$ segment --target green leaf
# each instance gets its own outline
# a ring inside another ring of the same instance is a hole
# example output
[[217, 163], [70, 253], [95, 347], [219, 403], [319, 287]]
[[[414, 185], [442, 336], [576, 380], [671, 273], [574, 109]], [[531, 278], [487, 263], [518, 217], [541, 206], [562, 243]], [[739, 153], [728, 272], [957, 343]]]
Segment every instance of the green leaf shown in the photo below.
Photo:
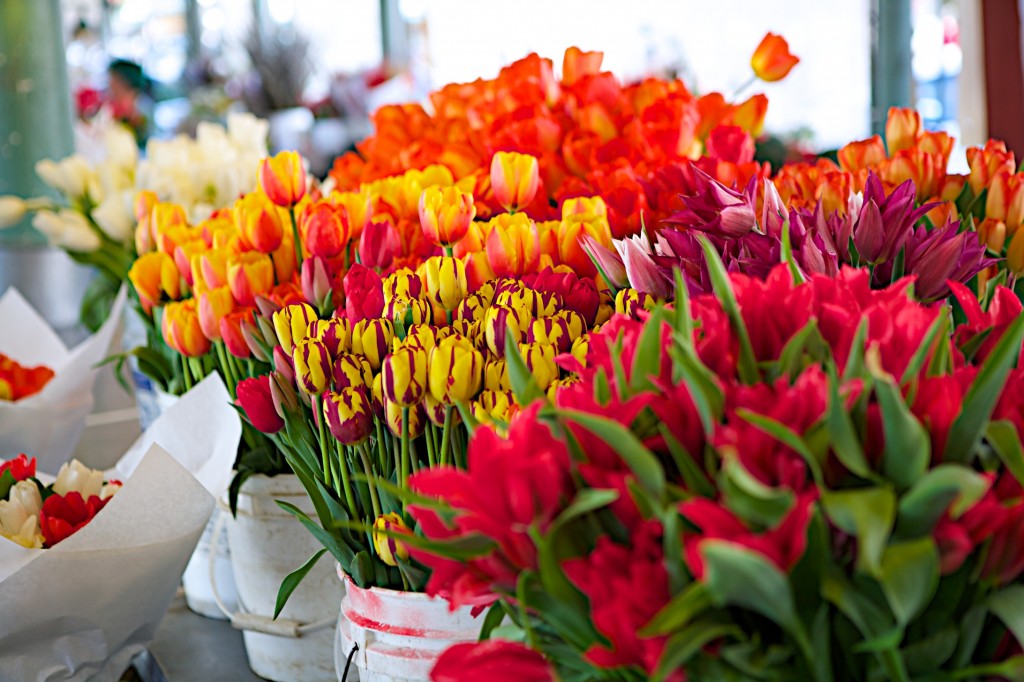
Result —
[[663, 351], [662, 336], [666, 315], [666, 311], [664, 305], [658, 305], [651, 314], [644, 326], [637, 344], [632, 371], [632, 380], [630, 386], [634, 391], [652, 390], [656, 387], [650, 378], [659, 376]]
[[782, 232], [782, 239], [781, 262], [786, 264], [795, 284], [803, 284], [806, 280], [798, 265], [795, 260], [792, 248], [789, 219], [786, 219], [783, 225]]
[[858, 538], [858, 569], [875, 576], [879, 576], [882, 555], [891, 533], [896, 515], [896, 496], [890, 488], [878, 486], [860, 489], [822, 492], [821, 500], [825, 512], [835, 525], [845, 532]]
[[675, 286], [674, 312], [675, 316], [673, 327], [675, 332], [674, 337], [678, 339], [683, 350], [695, 351], [693, 340], [694, 326], [691, 310], [689, 293], [684, 281], [681, 270], [677, 268], [673, 271]]
[[879, 581], [899, 625], [903, 627], [910, 623], [923, 609], [934, 595], [940, 575], [938, 550], [932, 537], [924, 537], [919, 539], [892, 544], [887, 547], [882, 557]]
[[343, 568], [351, 565], [354, 555], [350, 548], [336, 537], [324, 529], [311, 519], [303, 512], [292, 504], [277, 500], [278, 506], [295, 516], [310, 533], [330, 552]]
[[318, 551], [300, 568], [286, 576], [280, 587], [275, 607], [273, 618], [277, 619], [291, 595], [305, 577], [328, 549], [325, 548]]
[[902, 539], [930, 536], [938, 520], [949, 509], [953, 517], [957, 518], [980, 499], [989, 488], [988, 480], [970, 468], [954, 464], [942, 464], [928, 471], [900, 500], [896, 536]]
[[610, 419], [573, 410], [559, 410], [558, 414], [567, 420], [576, 423], [608, 443], [630, 468], [640, 483], [659, 501], [663, 499], [665, 488], [665, 475], [661, 465], [653, 453], [645, 447], [642, 443], [629, 429]]
[[1001, 392], [1009, 372], [1019, 355], [1024, 334], [1024, 314], [1010, 325], [984, 362], [964, 399], [961, 413], [950, 430], [942, 462], [966, 462], [974, 453]]
[[823, 343], [817, 324], [817, 320], [813, 318], [786, 343], [781, 352], [777, 362], [778, 376], [796, 377], [803, 370], [805, 354], [821, 348]]
[[503, 602], [499, 600], [493, 603], [488, 610], [481, 626], [481, 630], [478, 639], [481, 642], [488, 640], [495, 629], [502, 624], [506, 614]]
[[959, 639], [959, 633], [954, 623], [950, 621], [940, 629], [921, 639], [916, 640], [902, 647], [902, 652], [909, 671], [917, 679], [922, 675], [939, 670], [954, 655]]
[[857, 330], [851, 343], [850, 349], [846, 364], [843, 371], [842, 377], [844, 381], [863, 377], [867, 374], [864, 356], [865, 352], [865, 346], [868, 328], [868, 320], [865, 316], [858, 325]]
[[375, 577], [375, 569], [373, 560], [370, 554], [367, 550], [362, 550], [355, 554], [348, 571], [349, 576], [356, 585], [365, 588], [373, 585]]
[[830, 395], [829, 402], [829, 411], [826, 417], [827, 428], [831, 435], [831, 441], [832, 448], [840, 462], [854, 474], [863, 478], [869, 478], [873, 475], [871, 469], [858, 438], [852, 419], [843, 399], [839, 392], [839, 383], [835, 375], [835, 370], [830, 367], [829, 372]]
[[520, 353], [517, 341], [510, 330], [506, 330], [505, 357], [510, 382], [513, 393], [519, 405], [525, 408], [534, 401], [546, 395], [538, 386], [532, 374], [526, 365]]
[[911, 412], [899, 390], [887, 377], [876, 377], [875, 392], [878, 398], [882, 414], [885, 437], [885, 448], [882, 460], [882, 469], [886, 476], [901, 490], [910, 487], [923, 476], [930, 462], [930, 439], [924, 427]]
[[593, 511], [606, 507], [618, 499], [619, 495], [618, 490], [589, 488], [581, 491], [577, 494], [572, 503], [557, 516], [549, 529], [549, 533], [559, 530], [567, 523]]
[[757, 363], [747, 328], [743, 319], [723, 262], [713, 245], [703, 234], [696, 237], [701, 243], [705, 255], [705, 259], [714, 291], [739, 340], [739, 357], [738, 368], [741, 381], [747, 384], [757, 383], [760, 379]]
[[0, 476], [0, 500], [6, 500], [11, 489], [16, 483], [13, 473], [7, 468]]
[[712, 606], [713, 602], [711, 595], [702, 582], [692, 582], [672, 598], [637, 634], [641, 637], [653, 637], [671, 633], [688, 624], [696, 617]]
[[988, 606], [991, 612], [999, 618], [1013, 634], [1018, 642], [1024, 642], [1024, 585], [1013, 584], [991, 595], [988, 600]]
[[792, 508], [795, 498], [794, 493], [789, 488], [768, 486], [752, 475], [743, 465], [735, 451], [724, 451], [722, 455], [722, 467], [719, 479], [721, 493], [726, 505], [730, 510], [743, 519], [770, 527], [775, 526]]
[[821, 464], [801, 436], [783, 424], [769, 417], [743, 409], [736, 410], [738, 416], [747, 421], [760, 430], [773, 437], [799, 454], [806, 462], [816, 482], [820, 485], [822, 481]]
[[792, 636], [809, 659], [810, 644], [805, 630], [797, 617], [792, 593], [787, 576], [772, 563], [756, 552], [724, 540], [708, 539], [700, 543], [700, 552], [705, 562], [704, 582], [713, 601], [720, 606], [733, 606], [749, 609], [758, 613], [778, 624]]
[[705, 623], [695, 623], [672, 635], [666, 643], [660, 660], [651, 678], [651, 682], [661, 682], [674, 672], [682, 668], [692, 657], [698, 653], [708, 644], [716, 640], [739, 632], [738, 628], [730, 624], [707, 622]]
[[664, 440], [679, 471], [687, 490], [704, 497], [715, 497], [715, 488], [703, 470], [694, 458], [677, 439], [666, 424], [660, 423], [657, 430]]
[[1024, 484], [1024, 450], [1015, 426], [1009, 420], [998, 420], [989, 423], [986, 436], [989, 443], [1008, 469], [1022, 486]]
[[[905, 385], [913, 379], [918, 376], [937, 338], [948, 339], [948, 334], [945, 333], [948, 322], [948, 316], [940, 313], [929, 327], [924, 338], [907, 365], [900, 381], [900, 386]], [[940, 338], [940, 331], [943, 332]]]
[[724, 394], [716, 379], [709, 369], [700, 362], [695, 353], [675, 348], [671, 348], [670, 353], [674, 361], [674, 369], [679, 375], [679, 383], [686, 384], [689, 394], [700, 417], [702, 425], [706, 434], [712, 433], [716, 428], [724, 406]]

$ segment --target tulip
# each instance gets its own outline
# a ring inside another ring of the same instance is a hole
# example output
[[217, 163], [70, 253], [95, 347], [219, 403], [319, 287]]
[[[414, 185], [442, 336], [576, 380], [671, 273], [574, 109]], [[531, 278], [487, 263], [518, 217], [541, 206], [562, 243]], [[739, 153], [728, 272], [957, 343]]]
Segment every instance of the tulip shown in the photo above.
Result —
[[263, 253], [271, 253], [280, 247], [284, 234], [285, 226], [290, 219], [286, 211], [270, 201], [266, 195], [258, 192], [250, 192], [235, 202], [234, 215], [237, 231], [252, 248]]
[[573, 271], [582, 276], [591, 277], [597, 274], [597, 268], [581, 242], [581, 238], [585, 236], [605, 247], [610, 247], [612, 243], [611, 229], [606, 218], [601, 217], [594, 214], [581, 214], [577, 213], [563, 219], [559, 224], [557, 244], [560, 262], [570, 267]]
[[481, 421], [489, 423], [495, 420], [508, 423], [518, 410], [518, 408], [511, 390], [486, 390], [480, 393], [479, 397], [473, 402], [473, 412], [475, 417]]
[[622, 257], [615, 251], [604, 246], [597, 240], [586, 234], [581, 234], [580, 239], [580, 245], [595, 264], [607, 284], [618, 289], [627, 286], [629, 282]]
[[333, 293], [333, 288], [331, 278], [328, 272], [327, 262], [321, 257], [311, 257], [303, 261], [300, 272], [300, 283], [303, 295], [308, 303], [323, 309], [324, 304], [328, 302], [327, 296]]
[[206, 291], [199, 298], [198, 310], [200, 327], [207, 338], [212, 341], [217, 341], [221, 340], [220, 324], [222, 319], [234, 310], [235, 305], [229, 288], [225, 286]]
[[244, 306], [253, 306], [256, 302], [256, 296], [269, 292], [274, 285], [274, 267], [270, 256], [257, 252], [244, 252], [228, 259], [227, 274], [228, 284], [237, 303]]
[[329, 320], [322, 320], [316, 319], [311, 321], [306, 331], [306, 338], [314, 338], [324, 343], [327, 347], [331, 357], [336, 357], [339, 352], [345, 352], [349, 350], [351, 339], [351, 325], [347, 319], [339, 318], [333, 318]]
[[331, 434], [342, 444], [353, 446], [364, 442], [374, 429], [373, 415], [364, 390], [355, 388], [343, 388], [336, 392], [329, 392], [324, 395], [323, 414]]
[[774, 82], [785, 78], [791, 70], [800, 60], [790, 53], [788, 43], [783, 37], [769, 32], [764, 37], [755, 50], [751, 58], [751, 66], [757, 78], [767, 82]]
[[571, 355], [579, 362], [581, 367], [587, 367], [587, 356], [589, 351], [590, 341], [590, 334], [584, 334], [573, 341], [570, 351]]
[[[31, 509], [25, 506], [20, 498], [24, 496], [20, 494], [16, 499], [13, 494], [9, 500], [0, 500], [0, 535], [28, 549], [41, 549], [44, 544], [44, 539], [40, 531], [38, 520], [38, 514], [41, 509], [41, 500], [38, 509]], [[38, 487], [32, 482], [20, 482], [15, 487], [26, 483], [38, 493]], [[11, 493], [15, 492], [12, 487]]]
[[995, 176], [989, 186], [985, 207], [985, 216], [1004, 222], [1009, 232], [1015, 232], [1024, 220], [1024, 173], [1010, 173], [1002, 172]]
[[250, 308], [241, 308], [228, 313], [219, 320], [219, 329], [220, 337], [224, 342], [227, 349], [233, 356], [243, 359], [247, 359], [254, 356], [258, 359], [266, 360], [266, 357], [258, 344], [251, 343], [245, 331], [246, 324], [252, 324], [254, 311]]
[[344, 210], [348, 225], [350, 238], [358, 241], [371, 220], [371, 198], [369, 194], [364, 192], [334, 192], [328, 197], [331, 203]]
[[263, 159], [260, 165], [258, 173], [258, 182], [264, 194], [276, 205], [285, 208], [290, 208], [296, 205], [306, 194], [306, 179], [302, 159], [296, 151], [283, 151], [272, 157]]
[[489, 263], [488, 256], [485, 251], [481, 251], [465, 256], [466, 275], [468, 291], [475, 293], [490, 280], [494, 279], [495, 275]]
[[264, 433], [271, 434], [276, 433], [284, 427], [284, 421], [276, 409], [271, 392], [271, 379], [268, 374], [241, 380], [237, 387], [237, 400], [249, 421], [256, 429]]
[[521, 342], [525, 335], [525, 331], [529, 322], [529, 317], [515, 308], [504, 306], [493, 306], [487, 310], [484, 320], [484, 329], [487, 345], [491, 352], [496, 356], [503, 357], [507, 333], [511, 331], [513, 340], [517, 343]]
[[568, 325], [565, 319], [554, 317], [547, 317], [533, 320], [528, 330], [527, 339], [530, 344], [536, 343], [550, 345], [557, 348], [558, 352], [566, 352], [569, 348], [572, 341]]
[[434, 301], [438, 303], [447, 311], [454, 311], [467, 295], [466, 269], [463, 262], [453, 257], [439, 256], [427, 259], [421, 267], [419, 272], [428, 296]]
[[362, 319], [354, 325], [352, 330], [351, 351], [366, 358], [375, 372], [381, 367], [382, 360], [386, 356], [394, 334], [394, 328], [391, 320], [379, 319]]
[[492, 158], [490, 170], [491, 184], [496, 201], [510, 213], [514, 213], [531, 202], [541, 187], [538, 158], [529, 155], [512, 152], [498, 152]]
[[401, 268], [384, 278], [383, 283], [383, 288], [385, 299], [398, 296], [410, 298], [420, 298], [423, 290], [423, 283], [419, 276], [408, 268]]
[[970, 169], [969, 183], [974, 196], [979, 196], [983, 190], [987, 187], [993, 178], [1002, 173], [1012, 174], [1017, 170], [1013, 152], [1008, 152], [1003, 142], [989, 139], [984, 148], [972, 147], [967, 149], [966, 154]]
[[353, 324], [369, 318], [379, 318], [383, 311], [384, 301], [383, 282], [377, 273], [360, 264], [354, 264], [343, 279], [343, 286], [346, 298], [345, 312], [347, 317]]
[[270, 389], [274, 410], [281, 419], [287, 419], [288, 415], [296, 413], [299, 409], [300, 404], [298, 395], [293, 382], [283, 376], [281, 372], [276, 371], [272, 371], [270, 375]]
[[374, 379], [373, 370], [365, 357], [351, 353], [343, 352], [336, 357], [332, 367], [333, 389], [338, 391], [344, 388], [358, 388], [366, 390], [370, 387]]
[[303, 303], [288, 306], [272, 314], [272, 319], [276, 335], [277, 341], [286, 353], [291, 354], [295, 345], [306, 339], [310, 324], [318, 319], [316, 311], [307, 304]]
[[24, 217], [28, 211], [28, 203], [20, 197], [9, 195], [4, 195], [0, 197], [0, 229], [10, 227], [20, 222]]
[[923, 202], [932, 197], [937, 195], [940, 188], [940, 183], [945, 172], [945, 163], [940, 155], [928, 153], [916, 148], [912, 148], [897, 152], [886, 162], [879, 167], [879, 176], [883, 181], [892, 185], [898, 185], [912, 179], [916, 189], [916, 197], [919, 202]]
[[429, 389], [435, 399], [448, 405], [470, 400], [480, 391], [483, 377], [483, 355], [466, 340], [453, 336], [439, 342], [437, 346], [431, 350], [429, 357]]
[[[192, 268], [193, 262], [199, 264], [201, 260], [201, 254], [208, 250], [205, 242], [201, 239], [197, 239], [178, 244], [175, 248], [172, 255], [179, 273], [189, 286], [194, 288], [193, 294], [198, 294], [208, 289], [205, 285], [205, 281], [201, 278], [201, 270]], [[197, 279], [194, 274], [200, 274]]]
[[173, 261], [167, 254], [160, 252], [151, 252], [141, 256], [133, 263], [128, 276], [144, 306], [148, 308], [158, 305], [168, 300], [176, 300], [180, 294], [180, 275]]
[[40, 210], [34, 216], [31, 225], [44, 235], [52, 246], [80, 253], [92, 253], [101, 247], [102, 241], [83, 215], [75, 210], [63, 209], [57, 212], [46, 210]]
[[359, 257], [362, 264], [371, 268], [385, 268], [400, 255], [402, 251], [401, 237], [389, 219], [385, 217], [375, 218], [375, 219], [368, 223], [359, 241]]
[[211, 341], [205, 335], [200, 324], [196, 299], [189, 299], [184, 301], [170, 303], [165, 306], [162, 327], [165, 340], [170, 347], [183, 355], [190, 357], [198, 357], [207, 353], [211, 347]]
[[412, 299], [402, 296], [395, 296], [388, 301], [383, 312], [383, 317], [390, 319], [397, 325], [407, 326], [420, 324], [433, 320], [434, 315], [432, 306], [428, 303], [418, 299]]
[[402, 344], [404, 346], [410, 346], [420, 348], [428, 352], [437, 344], [437, 339], [434, 328], [427, 324], [417, 324], [409, 327], [406, 331], [406, 337]]
[[63, 464], [60, 468], [53, 486], [53, 491], [59, 495], [66, 495], [71, 492], [77, 492], [87, 499], [93, 496], [98, 496], [103, 484], [103, 472], [99, 470], [94, 470], [84, 465], [75, 458]]
[[572, 375], [567, 377], [557, 379], [550, 384], [549, 385], [546, 392], [548, 400], [553, 404], [557, 404], [557, 396], [560, 389], [567, 387], [580, 382], [579, 375]]
[[392, 512], [379, 516], [374, 523], [372, 536], [374, 548], [377, 555], [385, 564], [393, 567], [398, 566], [398, 561], [408, 561], [409, 553], [407, 546], [402, 542], [391, 536], [381, 532], [411, 534], [410, 530], [398, 513]]
[[550, 384], [559, 377], [559, 371], [555, 361], [558, 350], [554, 345], [543, 343], [528, 343], [521, 345], [519, 349], [525, 363], [537, 384], [542, 390], [546, 390]]
[[35, 166], [36, 173], [44, 182], [60, 192], [73, 201], [88, 195], [90, 185], [94, 178], [94, 172], [85, 158], [77, 153], [57, 161], [50, 159], [44, 159], [37, 162]]
[[655, 263], [651, 247], [646, 237], [638, 237], [634, 236], [615, 241], [614, 246], [621, 256], [624, 266], [627, 279], [631, 287], [655, 297], [663, 299], [672, 296], [673, 284], [668, 277]]
[[886, 151], [885, 146], [880, 136], [875, 135], [866, 140], [851, 142], [838, 150], [838, 159], [840, 167], [845, 171], [853, 173], [878, 165], [886, 159]]
[[501, 216], [491, 221], [491, 229], [487, 239], [486, 253], [488, 262], [494, 274], [500, 277], [520, 277], [525, 274], [537, 270], [540, 258], [540, 249], [539, 236], [536, 226], [523, 214]]
[[885, 127], [885, 138], [890, 157], [900, 151], [914, 147], [923, 129], [921, 115], [913, 109], [892, 107], [889, 111]]
[[158, 202], [152, 206], [150, 214], [150, 227], [153, 244], [150, 248], [156, 247], [162, 250], [167, 250], [162, 244], [162, 236], [172, 232], [178, 229], [187, 228], [188, 221], [183, 207], [169, 202]]
[[303, 210], [299, 219], [299, 228], [306, 251], [311, 255], [326, 258], [334, 258], [344, 251], [350, 239], [350, 232], [349, 218], [344, 207], [335, 206], [327, 200], [321, 200], [309, 205]]
[[[199, 274], [207, 289], [214, 289], [228, 284], [227, 273], [228, 262], [232, 255], [227, 249], [213, 249], [203, 252], [198, 256], [199, 264]], [[193, 263], [193, 275], [195, 279], [196, 269]]]
[[333, 376], [331, 358], [327, 348], [322, 342], [315, 339], [305, 339], [296, 344], [292, 353], [293, 366], [297, 384], [302, 390], [311, 395], [320, 394], [328, 385]]
[[409, 407], [421, 401], [427, 386], [427, 365], [428, 355], [424, 350], [409, 346], [397, 350], [387, 356], [381, 366], [383, 392], [388, 400], [402, 407]]
[[421, 228], [428, 241], [448, 249], [465, 237], [476, 214], [476, 210], [472, 193], [464, 192], [454, 187], [431, 187], [424, 190], [419, 202], [419, 217]]
[[1018, 229], [1007, 248], [1006, 259], [1007, 266], [1011, 272], [1018, 276], [1024, 273], [1024, 229]]
[[505, 358], [497, 358], [486, 361], [483, 372], [483, 385], [485, 390], [492, 391], [504, 391], [512, 389], [509, 375]]
[[993, 218], [987, 217], [976, 227], [980, 243], [985, 244], [990, 251], [996, 254], [1001, 254], [1005, 245], [1007, 236], [1007, 229], [1005, 223]]
[[627, 288], [619, 291], [615, 296], [614, 309], [616, 313], [635, 317], [640, 310], [652, 310], [656, 302], [649, 294], [632, 289]]
[[455, 313], [455, 319], [470, 321], [481, 321], [488, 306], [486, 299], [478, 294], [474, 294], [467, 297], [461, 301]]
[[381, 402], [383, 407], [384, 420], [392, 434], [399, 438], [403, 438], [403, 429], [404, 423], [403, 412], [408, 412], [408, 427], [410, 440], [414, 440], [424, 433], [426, 418], [422, 405], [418, 404], [410, 408], [403, 408], [383, 397]]

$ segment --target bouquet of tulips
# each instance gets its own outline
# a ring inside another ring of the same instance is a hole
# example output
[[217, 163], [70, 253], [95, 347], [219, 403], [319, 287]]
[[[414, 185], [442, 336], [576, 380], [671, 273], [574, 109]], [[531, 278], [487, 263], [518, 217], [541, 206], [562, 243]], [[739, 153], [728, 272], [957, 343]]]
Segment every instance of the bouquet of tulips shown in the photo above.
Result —
[[997, 287], [987, 311], [962, 284], [950, 283], [966, 321], [956, 325], [950, 303], [919, 303], [912, 297], [913, 277], [873, 290], [869, 270], [844, 268], [836, 277], [800, 277], [790, 263], [774, 266], [765, 280], [727, 273], [710, 240], [702, 239], [714, 291], [690, 297], [679, 276], [675, 303], [631, 316], [617, 315], [591, 334], [585, 359], [562, 358], [580, 377], [548, 400], [525, 380], [522, 409], [503, 432], [481, 425], [470, 440], [466, 469], [425, 470], [409, 478], [409, 510], [422, 536], [394, 536], [412, 557], [433, 570], [426, 591], [460, 605], [490, 609], [482, 638], [506, 616], [516, 623], [493, 641], [454, 647], [437, 662], [434, 680], [806, 680], [1019, 679], [1024, 653], [1024, 554], [1019, 542], [1024, 499], [1020, 362], [1024, 329], [1021, 303], [1007, 288]]

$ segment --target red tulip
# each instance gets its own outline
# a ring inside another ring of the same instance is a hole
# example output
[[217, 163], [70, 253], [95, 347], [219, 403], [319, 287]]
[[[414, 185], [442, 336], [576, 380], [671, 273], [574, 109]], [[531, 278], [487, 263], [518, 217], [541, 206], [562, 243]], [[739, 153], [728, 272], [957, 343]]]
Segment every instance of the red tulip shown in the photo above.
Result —
[[36, 457], [29, 459], [26, 454], [22, 453], [16, 457], [0, 464], [0, 478], [5, 471], [10, 471], [15, 481], [19, 481], [36, 476]]
[[85, 500], [79, 492], [73, 491], [63, 496], [55, 494], [47, 498], [43, 503], [39, 516], [40, 530], [43, 536], [47, 547], [51, 547], [78, 531], [96, 516], [111, 498], [103, 499], [94, 495]]
[[365, 319], [371, 319], [380, 317], [384, 308], [383, 282], [377, 273], [360, 264], [354, 264], [344, 278], [343, 282], [346, 300], [345, 312], [347, 317], [352, 325]]
[[541, 654], [528, 648], [523, 644], [493, 639], [477, 643], [465, 643], [452, 646], [443, 652], [431, 671], [431, 682], [547, 682], [554, 682], [555, 678], [552, 670]]
[[260, 431], [269, 434], [276, 433], [284, 427], [284, 420], [277, 414], [271, 392], [269, 374], [241, 380], [237, 387], [237, 400], [252, 425]]

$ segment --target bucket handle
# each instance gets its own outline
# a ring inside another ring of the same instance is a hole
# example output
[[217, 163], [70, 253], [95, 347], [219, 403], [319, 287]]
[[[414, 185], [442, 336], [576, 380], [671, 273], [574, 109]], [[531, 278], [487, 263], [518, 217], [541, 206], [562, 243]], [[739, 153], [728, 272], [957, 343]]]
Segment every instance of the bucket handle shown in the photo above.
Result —
[[215, 522], [210, 542], [208, 568], [210, 582], [214, 599], [219, 609], [229, 620], [232, 627], [236, 629], [292, 638], [300, 638], [336, 624], [336, 618], [330, 618], [310, 623], [303, 623], [293, 619], [281, 618], [275, 619], [263, 615], [247, 613], [239, 598], [239, 609], [237, 613], [231, 611], [220, 596], [216, 578], [215, 565], [221, 534], [224, 529], [226, 515], [231, 513], [218, 507], [219, 514]]

